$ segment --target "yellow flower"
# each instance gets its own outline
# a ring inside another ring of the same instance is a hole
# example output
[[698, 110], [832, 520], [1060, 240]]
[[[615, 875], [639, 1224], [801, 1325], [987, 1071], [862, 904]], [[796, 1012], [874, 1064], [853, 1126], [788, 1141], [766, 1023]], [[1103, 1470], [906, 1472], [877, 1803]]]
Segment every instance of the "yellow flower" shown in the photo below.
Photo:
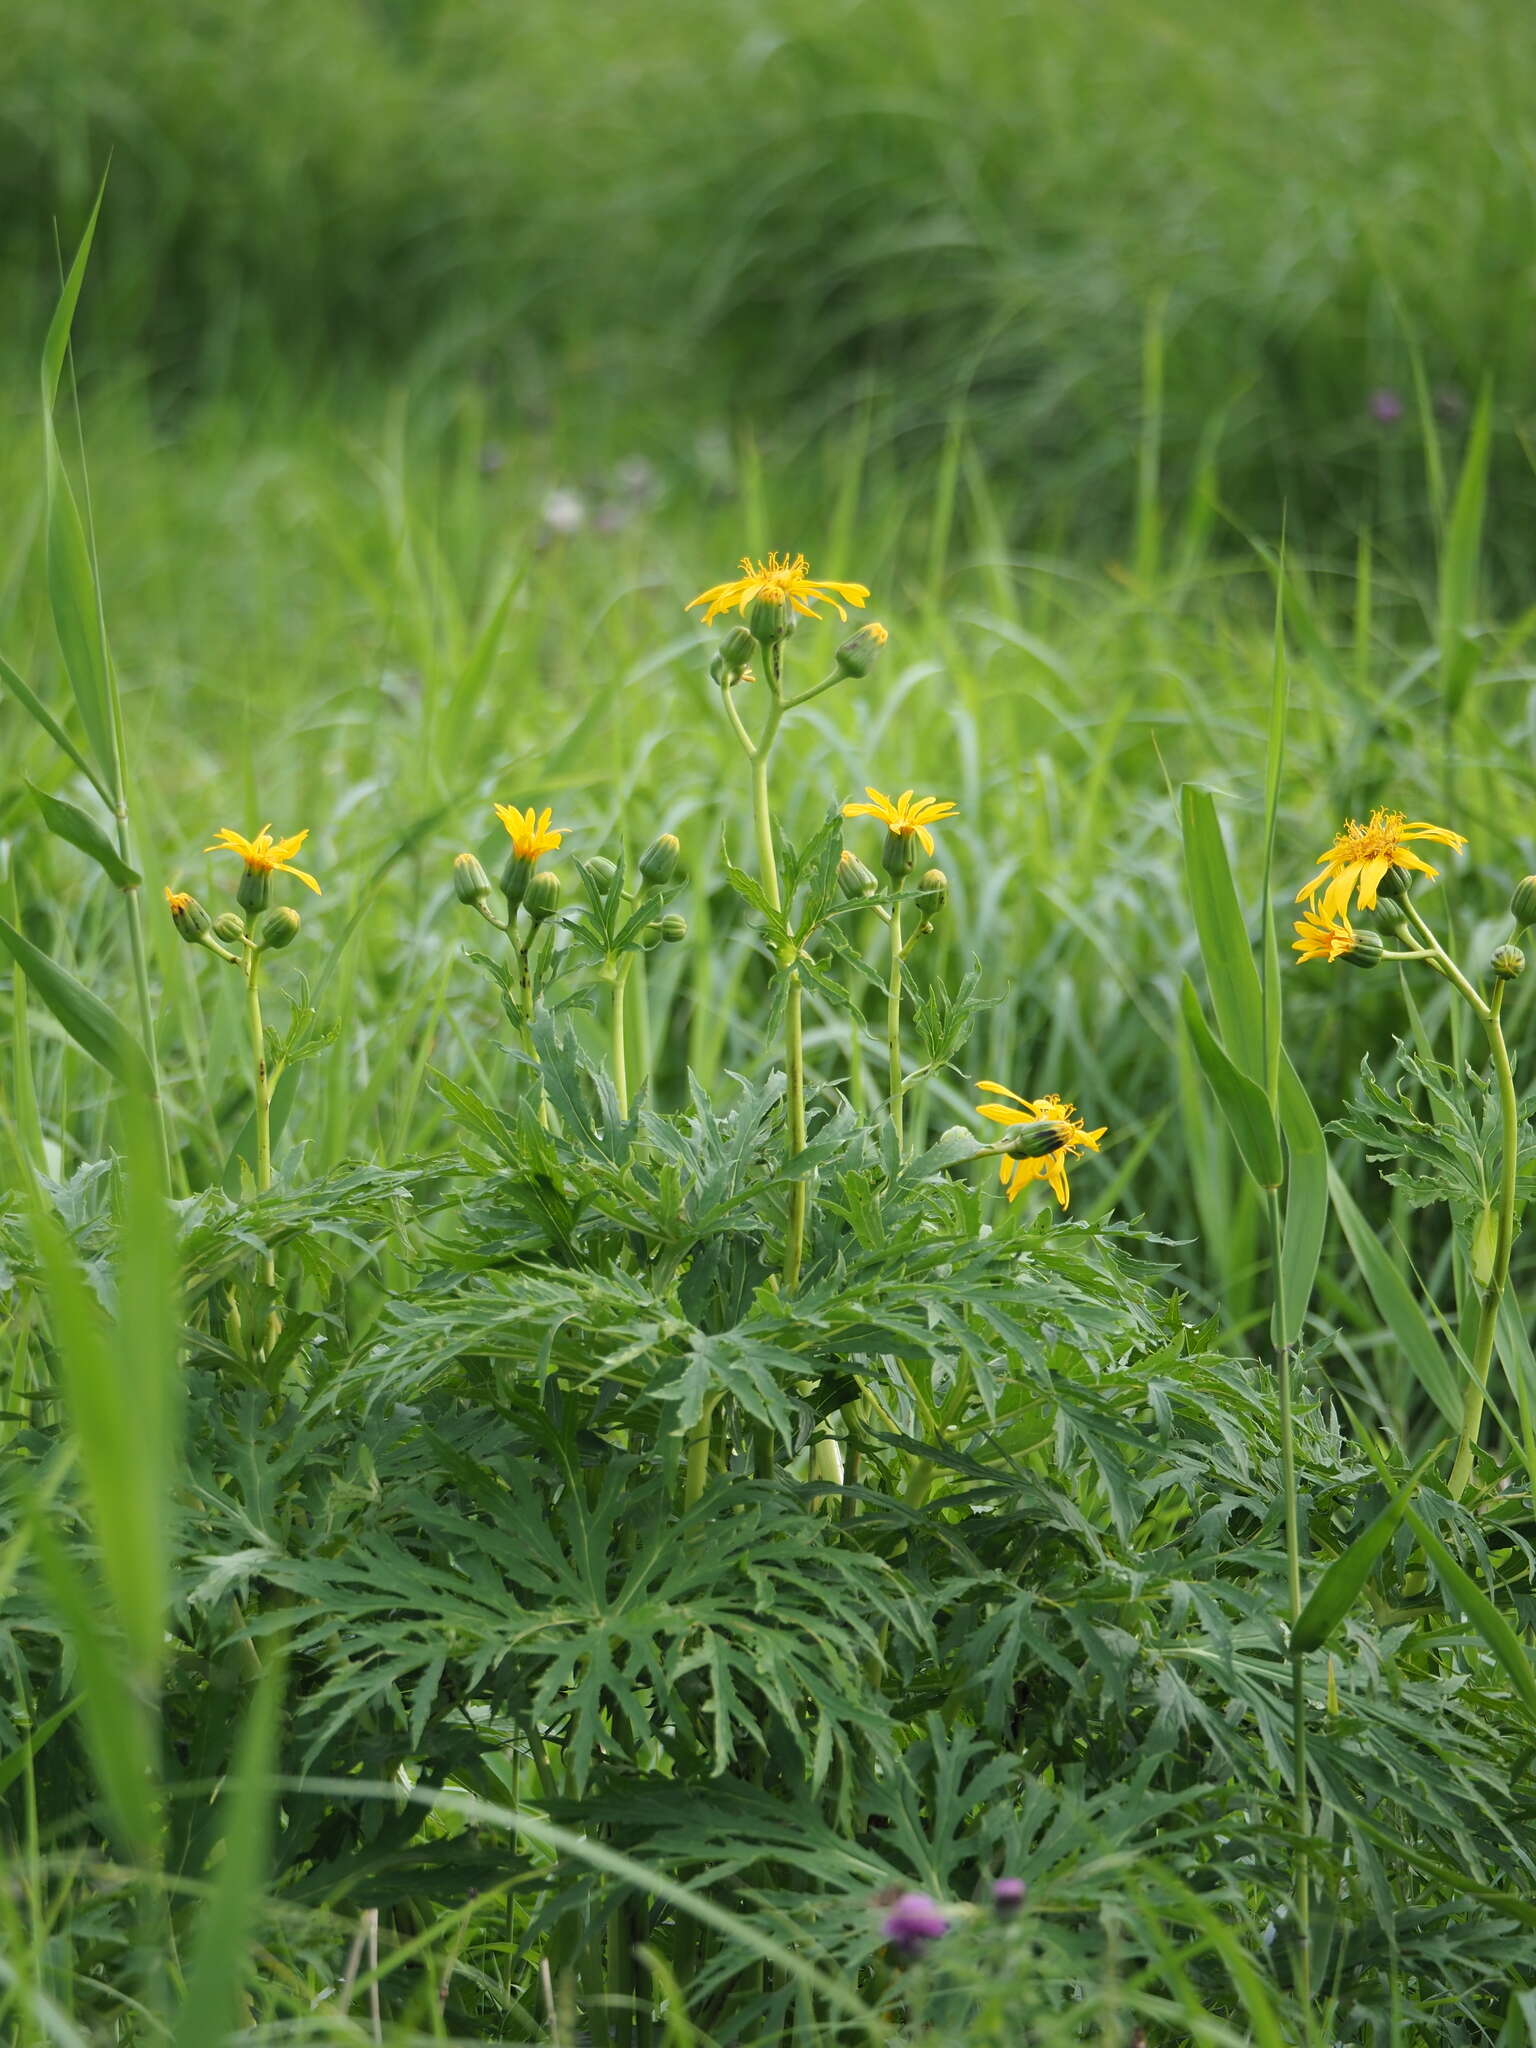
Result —
[[1467, 844], [1463, 835], [1423, 821], [1407, 822], [1400, 811], [1373, 810], [1366, 825], [1348, 819], [1331, 846], [1316, 858], [1322, 871], [1299, 889], [1296, 900], [1317, 908], [1317, 893], [1322, 890], [1321, 918], [1328, 923], [1350, 907], [1352, 896], [1363, 911], [1375, 908], [1379, 888], [1390, 870], [1417, 871], [1434, 879], [1439, 872], [1411, 850], [1408, 841], [1429, 841], [1458, 849]]
[[540, 815], [531, 806], [524, 812], [513, 806], [497, 804], [493, 808], [511, 838], [515, 855], [520, 859], [532, 862], [545, 852], [558, 850], [565, 835], [562, 829], [550, 830], [552, 808], [547, 806]]
[[203, 850], [229, 850], [240, 855], [249, 874], [268, 875], [275, 871], [291, 874], [316, 893], [321, 893], [319, 884], [311, 874], [291, 865], [292, 856], [298, 852], [308, 836], [308, 828], [286, 837], [274, 840], [269, 825], [264, 825], [254, 839], [248, 839], [230, 828], [221, 828], [216, 834], [215, 841]]
[[1333, 965], [1355, 949], [1361, 936], [1341, 911], [1336, 922], [1321, 916], [1310, 908], [1293, 927], [1297, 935], [1292, 947], [1302, 962], [1325, 961]]
[[740, 558], [741, 577], [712, 587], [688, 603], [687, 610], [707, 603], [703, 624], [708, 625], [719, 615], [735, 608], [744, 617], [751, 603], [762, 597], [773, 603], [788, 602], [797, 612], [812, 618], [819, 616], [814, 605], [823, 601], [830, 603], [844, 621], [848, 615], [839, 600], [860, 609], [868, 602], [868, 587], [858, 583], [809, 578], [809, 563], [803, 554], [781, 557], [774, 552], [767, 561], [754, 564], [750, 557]]
[[183, 916], [194, 900], [188, 892], [174, 892], [167, 886], [164, 890], [164, 897], [169, 912], [173, 919]]
[[1042, 1156], [999, 1157], [999, 1176], [1011, 1202], [1027, 1187], [1043, 1176], [1063, 1211], [1068, 1207], [1070, 1193], [1065, 1169], [1073, 1153], [1082, 1150], [1097, 1152], [1108, 1127], [1087, 1131], [1073, 1106], [1053, 1094], [1031, 1101], [995, 1082], [981, 1081], [976, 1084], [980, 1091], [1006, 1097], [1015, 1108], [999, 1104], [979, 1104], [978, 1115], [1007, 1128], [1038, 1123], [1055, 1124], [1058, 1128], [1056, 1145]]
[[928, 826], [955, 815], [956, 807], [952, 802], [926, 797], [913, 800], [915, 794], [910, 789], [894, 800], [874, 788], [866, 785], [867, 803], [846, 803], [842, 813], [845, 817], [868, 816], [881, 820], [892, 834], [900, 838], [916, 836], [926, 855], [931, 858], [936, 848]]

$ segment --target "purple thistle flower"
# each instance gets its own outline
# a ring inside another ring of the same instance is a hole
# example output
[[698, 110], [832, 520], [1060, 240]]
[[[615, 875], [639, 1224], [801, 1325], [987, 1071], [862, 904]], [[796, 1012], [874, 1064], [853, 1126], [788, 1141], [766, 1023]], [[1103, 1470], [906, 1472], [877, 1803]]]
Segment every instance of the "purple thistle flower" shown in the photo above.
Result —
[[1382, 386], [1371, 393], [1367, 408], [1372, 420], [1379, 425], [1386, 426], [1394, 425], [1402, 419], [1405, 407], [1402, 398], [1396, 390]]
[[882, 1923], [882, 1935], [906, 1961], [919, 1958], [928, 1943], [944, 1936], [949, 1930], [949, 1923], [933, 1898], [924, 1892], [909, 1891], [901, 1894], [890, 1908]]
[[1003, 1877], [993, 1881], [992, 1896], [995, 1911], [1001, 1919], [1011, 1917], [1021, 1909], [1025, 1901], [1027, 1888], [1022, 1878]]

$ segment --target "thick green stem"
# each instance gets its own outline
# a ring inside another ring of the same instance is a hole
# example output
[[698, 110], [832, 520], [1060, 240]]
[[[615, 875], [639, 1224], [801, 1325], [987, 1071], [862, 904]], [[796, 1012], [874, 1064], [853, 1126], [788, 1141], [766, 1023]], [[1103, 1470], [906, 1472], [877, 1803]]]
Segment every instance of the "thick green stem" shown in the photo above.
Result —
[[[1303, 1658], [1292, 1654], [1292, 1771], [1296, 1845], [1293, 1875], [1293, 1889], [1297, 1934], [1296, 1986], [1310, 2039], [1311, 2029], [1311, 1950], [1309, 1850], [1311, 1831], [1311, 1815], [1307, 1775], [1307, 1725]], [[1281, 1330], [1276, 1348], [1280, 1440], [1287, 1566], [1289, 1623], [1293, 1630], [1303, 1607], [1301, 1569], [1303, 1538], [1296, 1467], [1293, 1391], [1293, 1348]], [[1279, 1286], [1283, 1236], [1279, 1192], [1270, 1189], [1267, 1200], [1274, 1271]]]
[[901, 910], [899, 901], [892, 906], [890, 924], [890, 968], [887, 988], [886, 1021], [888, 1064], [888, 1090], [891, 1116], [899, 1150], [904, 1144], [904, 1102], [901, 1045], [901, 1016], [903, 955]]
[[1462, 1428], [1449, 1484], [1451, 1496], [1459, 1499], [1470, 1479], [1485, 1402], [1501, 1304], [1508, 1280], [1514, 1237], [1519, 1144], [1519, 1113], [1511, 1063], [1500, 1020], [1505, 983], [1500, 980], [1494, 989], [1485, 1024], [1498, 1089], [1501, 1117], [1501, 1170], [1494, 1254], [1488, 1280], [1482, 1291], [1469, 1380], [1465, 1393]]
[[703, 1494], [709, 1471], [713, 1418], [719, 1395], [708, 1398], [688, 1442], [683, 1505], [685, 1510], [694, 1506]]

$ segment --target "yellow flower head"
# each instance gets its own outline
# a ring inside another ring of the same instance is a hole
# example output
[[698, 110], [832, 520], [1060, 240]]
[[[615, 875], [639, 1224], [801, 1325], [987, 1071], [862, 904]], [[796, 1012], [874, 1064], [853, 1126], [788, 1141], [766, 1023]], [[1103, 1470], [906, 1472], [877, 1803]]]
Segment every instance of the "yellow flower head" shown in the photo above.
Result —
[[495, 812], [511, 838], [514, 852], [518, 858], [532, 862], [545, 852], [558, 850], [565, 835], [562, 829], [551, 830], [552, 808], [547, 806], [540, 815], [531, 805], [525, 812], [514, 806], [495, 804]]
[[929, 797], [915, 799], [910, 789], [894, 800], [872, 787], [866, 786], [867, 803], [846, 803], [843, 808], [844, 817], [870, 816], [883, 822], [892, 834], [902, 838], [916, 836], [926, 856], [932, 858], [935, 848], [929, 826], [956, 814], [956, 806], [951, 802]]
[[[1367, 912], [1375, 907], [1379, 888], [1390, 870], [1416, 871], [1435, 879], [1439, 871], [1412, 851], [1409, 842], [1416, 840], [1432, 842], [1458, 849], [1467, 844], [1463, 835], [1426, 822], [1407, 822], [1401, 812], [1376, 809], [1365, 826], [1349, 819], [1330, 847], [1317, 857], [1321, 871], [1298, 890], [1297, 899], [1321, 910], [1322, 920], [1330, 922], [1349, 908], [1352, 898]], [[1316, 901], [1319, 890], [1323, 892], [1320, 907]]]
[[831, 605], [846, 622], [844, 603], [862, 609], [868, 601], [868, 587], [858, 583], [810, 579], [807, 557], [771, 554], [766, 563], [740, 558], [741, 577], [712, 587], [693, 599], [685, 609], [707, 604], [703, 622], [707, 626], [718, 616], [735, 608], [744, 618], [750, 605], [757, 599], [790, 604], [799, 614], [814, 618], [819, 616], [814, 607], [823, 600]]
[[1324, 961], [1333, 965], [1355, 950], [1361, 938], [1342, 911], [1334, 922], [1309, 909], [1292, 927], [1297, 935], [1292, 948], [1302, 962]]
[[185, 914], [194, 899], [188, 892], [174, 892], [167, 886], [164, 890], [164, 896], [168, 911], [173, 919]]
[[1027, 1187], [1043, 1176], [1063, 1211], [1068, 1207], [1070, 1193], [1065, 1169], [1073, 1153], [1082, 1150], [1097, 1152], [1108, 1127], [1087, 1131], [1073, 1106], [1053, 1094], [1031, 1101], [993, 1081], [977, 1082], [978, 1090], [1007, 1098], [1007, 1103], [984, 1103], [977, 1106], [980, 1117], [1006, 1127], [1045, 1122], [1059, 1125], [1060, 1142], [1043, 1156], [1013, 1158], [1005, 1155], [999, 1158], [999, 1178], [1011, 1202]]
[[252, 840], [229, 828], [221, 828], [205, 851], [226, 850], [238, 853], [249, 873], [266, 876], [275, 871], [293, 875], [315, 893], [321, 893], [319, 884], [311, 874], [291, 865], [292, 858], [300, 849], [308, 836], [308, 828], [283, 838], [273, 839], [269, 825], [264, 825]]

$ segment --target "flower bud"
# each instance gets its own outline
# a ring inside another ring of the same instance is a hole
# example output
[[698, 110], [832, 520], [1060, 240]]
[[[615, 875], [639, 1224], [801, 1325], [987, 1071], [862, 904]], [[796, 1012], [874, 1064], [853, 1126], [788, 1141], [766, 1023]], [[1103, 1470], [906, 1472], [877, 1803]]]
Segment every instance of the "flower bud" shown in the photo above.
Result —
[[264, 950], [282, 950], [292, 943], [301, 928], [301, 918], [297, 911], [287, 906], [280, 906], [273, 909], [263, 920], [257, 932], [257, 946]]
[[1524, 971], [1526, 963], [1524, 951], [1514, 944], [1505, 944], [1498, 947], [1492, 955], [1491, 966], [1495, 977], [1502, 982], [1516, 980]]
[[468, 907], [482, 907], [491, 895], [491, 883], [482, 865], [474, 855], [466, 852], [456, 856], [453, 865], [453, 886], [458, 901]]
[[641, 856], [638, 864], [639, 874], [648, 883], [659, 886], [665, 884], [675, 871], [680, 853], [680, 843], [676, 836], [665, 832], [654, 839]]
[[930, 919], [943, 910], [947, 903], [949, 886], [946, 874], [935, 867], [928, 870], [920, 878], [916, 900], [918, 909], [924, 919]]
[[1377, 883], [1378, 908], [1381, 898], [1391, 898], [1405, 899], [1411, 894], [1412, 876], [1408, 870], [1395, 865], [1390, 865]]
[[583, 864], [586, 872], [591, 881], [600, 894], [606, 895], [618, 871], [616, 863], [607, 857], [599, 855], [586, 860]]
[[1021, 1878], [1004, 1876], [995, 1880], [992, 1887], [992, 1898], [995, 1911], [999, 1918], [1011, 1918], [1021, 1910], [1027, 1895], [1027, 1886]]
[[753, 653], [755, 644], [751, 631], [744, 625], [737, 625], [730, 630], [722, 641], [711, 666], [711, 672], [718, 683], [734, 683], [744, 676]]
[[534, 924], [543, 923], [554, 916], [558, 910], [561, 890], [558, 876], [550, 871], [540, 871], [528, 880], [521, 904]]
[[688, 932], [688, 925], [685, 917], [676, 913], [668, 913], [657, 922], [661, 940], [665, 943], [679, 943], [686, 939]]
[[199, 944], [212, 928], [212, 922], [205, 908], [189, 893], [166, 890], [164, 897], [173, 923], [179, 935], [189, 944]]
[[1352, 945], [1340, 955], [1341, 959], [1351, 966], [1361, 969], [1372, 969], [1380, 963], [1384, 949], [1382, 939], [1378, 933], [1368, 930], [1357, 930]]
[[844, 850], [840, 857], [836, 873], [837, 883], [844, 896], [854, 902], [875, 893], [878, 886], [876, 878], [863, 862], [851, 850]]
[[237, 944], [245, 938], [247, 929], [245, 921], [237, 911], [225, 911], [213, 920], [212, 929], [213, 936], [226, 944]]
[[1518, 927], [1523, 928], [1536, 924], [1536, 875], [1528, 875], [1517, 883], [1512, 896], [1510, 905], [1511, 913]]
[[835, 665], [841, 675], [848, 678], [861, 679], [867, 676], [889, 639], [889, 633], [884, 626], [876, 622], [868, 622], [842, 643], [836, 651]]
[[1061, 1150], [1072, 1136], [1072, 1126], [1059, 1118], [1041, 1118], [1009, 1127], [1004, 1134], [1001, 1142], [1008, 1155], [1020, 1159], [1047, 1157]]
[[256, 869], [246, 866], [242, 870], [236, 893], [236, 899], [242, 909], [249, 915], [256, 915], [266, 909], [270, 898], [270, 870]]
[[508, 857], [500, 878], [500, 887], [512, 914], [524, 900], [534, 876], [536, 862], [534, 858], [514, 851]]
[[915, 852], [912, 834], [888, 831], [882, 851], [882, 868], [894, 878], [900, 879], [909, 874], [914, 864]]
[[770, 647], [784, 640], [795, 630], [796, 615], [788, 604], [782, 591], [777, 589], [764, 589], [754, 598], [747, 615], [747, 629], [752, 639], [764, 647]]
[[1395, 896], [1379, 895], [1372, 914], [1380, 925], [1394, 933], [1401, 933], [1409, 927], [1410, 919], [1404, 900]]

